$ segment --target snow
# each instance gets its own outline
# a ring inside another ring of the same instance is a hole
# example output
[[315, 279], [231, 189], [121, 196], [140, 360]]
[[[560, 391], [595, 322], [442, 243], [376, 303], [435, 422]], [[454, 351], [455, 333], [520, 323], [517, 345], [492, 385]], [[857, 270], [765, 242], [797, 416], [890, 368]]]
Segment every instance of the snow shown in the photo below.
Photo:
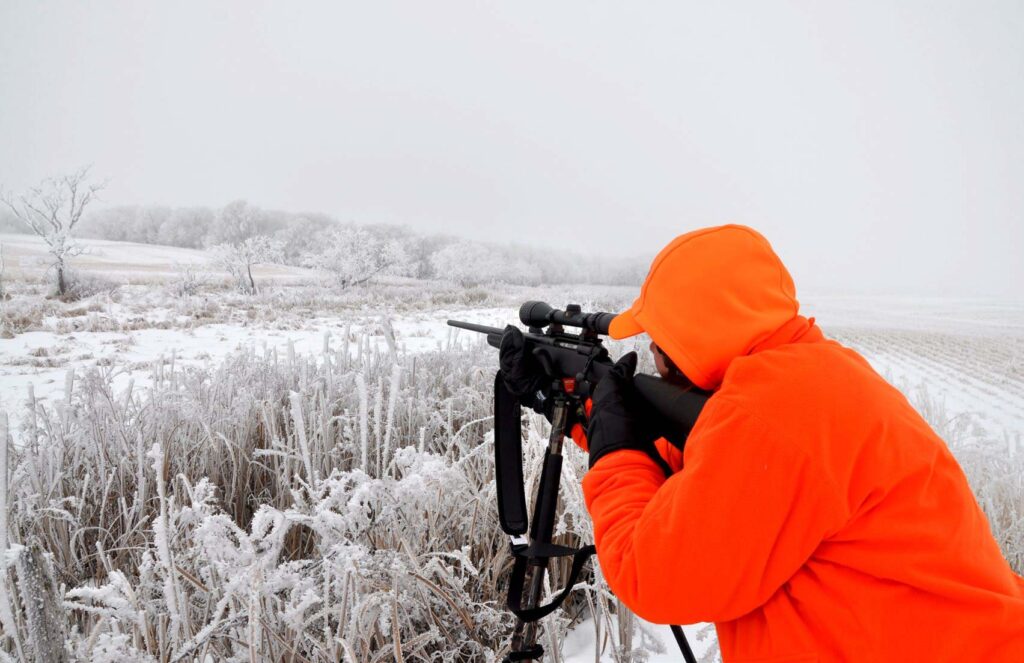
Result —
[[[593, 621], [588, 618], [572, 629], [563, 641], [561, 652], [564, 658], [564, 663], [595, 663], [595, 633]], [[682, 659], [682, 655], [669, 626], [652, 624], [635, 617], [641, 623], [636, 631], [642, 630], [655, 638], [660, 645], [660, 651], [649, 655], [646, 663], [679, 663]], [[683, 630], [692, 651], [699, 661], [711, 649], [715, 642], [712, 629], [701, 634], [701, 629], [710, 628], [706, 623], [694, 625], [683, 625]], [[599, 660], [603, 663], [614, 662], [613, 656], [606, 650], [602, 654]], [[618, 628], [614, 623], [612, 628]]]
[[[282, 356], [291, 348], [298, 354], [322, 353], [326, 336], [332, 352], [336, 350], [347, 328], [355, 338], [368, 334], [371, 350], [384, 352], [388, 348], [379, 315], [345, 318], [316, 318], [301, 329], [277, 329], [259, 325], [210, 324], [193, 328], [175, 329], [150, 328], [123, 332], [82, 332], [67, 334], [46, 331], [26, 332], [11, 339], [0, 339], [0, 404], [13, 405], [27, 396], [29, 385], [33, 386], [36, 398], [42, 400], [61, 396], [67, 371], [103, 365], [117, 370], [114, 387], [122, 390], [131, 381], [137, 386], [147, 385], [155, 362], [172, 362], [180, 366], [207, 366], [243, 346], [261, 353], [276, 352]], [[391, 321], [400, 351], [415, 353], [453, 346], [464, 346], [480, 342], [481, 335], [447, 326], [446, 321], [453, 318], [475, 323], [501, 327], [517, 315], [513, 309], [493, 308], [489, 309], [445, 309], [402, 316]], [[357, 347], [352, 342], [348, 351], [354, 355]]]

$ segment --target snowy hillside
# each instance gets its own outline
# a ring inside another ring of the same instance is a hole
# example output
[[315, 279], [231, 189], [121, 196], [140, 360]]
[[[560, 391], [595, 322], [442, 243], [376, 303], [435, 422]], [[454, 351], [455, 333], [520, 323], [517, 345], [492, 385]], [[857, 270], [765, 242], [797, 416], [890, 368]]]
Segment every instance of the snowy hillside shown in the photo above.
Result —
[[[100, 275], [119, 283], [134, 283], [178, 278], [185, 267], [190, 268], [204, 274], [223, 278], [222, 272], [212, 264], [210, 253], [196, 249], [95, 239], [79, 239], [78, 243], [83, 247], [83, 253], [70, 259], [71, 267], [85, 273]], [[22, 234], [0, 234], [0, 240], [7, 263], [7, 278], [24, 279], [42, 279], [47, 269], [47, 248], [42, 239], [34, 235]], [[256, 275], [263, 278], [296, 280], [313, 278], [312, 270], [280, 265], [261, 265], [256, 267]]]

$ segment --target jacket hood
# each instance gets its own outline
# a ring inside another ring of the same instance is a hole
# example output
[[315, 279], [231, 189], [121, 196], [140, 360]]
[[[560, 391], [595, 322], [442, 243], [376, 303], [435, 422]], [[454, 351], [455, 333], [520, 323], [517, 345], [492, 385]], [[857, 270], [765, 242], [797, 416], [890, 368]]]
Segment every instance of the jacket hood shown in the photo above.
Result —
[[797, 340], [813, 340], [822, 336], [812, 320], [801, 317], [792, 278], [765, 238], [752, 228], [740, 225], [725, 225], [697, 230], [677, 237], [656, 256], [638, 297], [630, 309], [614, 318], [609, 331], [612, 338], [623, 338], [645, 332], [692, 382], [702, 389], [713, 390], [720, 386], [727, 367], [736, 357]]

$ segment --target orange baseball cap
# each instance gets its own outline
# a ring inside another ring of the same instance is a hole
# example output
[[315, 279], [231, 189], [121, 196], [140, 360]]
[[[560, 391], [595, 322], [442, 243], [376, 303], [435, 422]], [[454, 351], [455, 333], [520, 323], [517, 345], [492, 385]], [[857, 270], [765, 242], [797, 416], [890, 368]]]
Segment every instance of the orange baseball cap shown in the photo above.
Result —
[[630, 309], [616, 316], [609, 326], [609, 336], [620, 339], [646, 332], [692, 382], [703, 389], [714, 389], [720, 385], [726, 368], [733, 358], [748, 354], [755, 346], [797, 315], [799, 310], [792, 278], [765, 238], [752, 228], [732, 224], [697, 230], [677, 237], [655, 257], [638, 297]]

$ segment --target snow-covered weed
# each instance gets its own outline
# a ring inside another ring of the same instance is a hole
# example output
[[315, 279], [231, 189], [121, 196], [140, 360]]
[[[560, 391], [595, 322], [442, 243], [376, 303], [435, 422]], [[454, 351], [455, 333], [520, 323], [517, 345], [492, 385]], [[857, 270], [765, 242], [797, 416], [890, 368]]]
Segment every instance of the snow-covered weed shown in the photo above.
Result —
[[59, 298], [66, 302], [76, 302], [97, 295], [104, 294], [109, 295], [114, 293], [121, 286], [118, 282], [99, 272], [79, 270], [68, 270], [65, 276], [66, 282], [64, 295]]
[[[48, 554], [57, 583], [67, 589], [62, 599], [74, 660], [374, 661], [379, 660], [488, 661], [504, 655], [514, 621], [503, 604], [511, 557], [496, 521], [489, 413], [494, 351], [486, 347], [406, 356], [374, 352], [357, 339], [358, 355], [327, 345], [317, 357], [241, 349], [210, 370], [176, 368], [160, 362], [152, 367], [152, 389], [113, 391], [112, 372], [99, 368], [67, 383], [70, 398], [52, 406], [33, 402], [19, 428], [21, 438], [11, 457], [10, 526], [13, 541], [38, 544]], [[590, 534], [578, 489], [582, 454], [567, 464], [567, 509], [559, 528], [562, 542], [577, 543]], [[543, 445], [539, 422], [533, 421], [527, 446], [528, 482], [536, 484]], [[565, 617], [548, 621], [546, 643], [557, 642], [571, 624]], [[564, 579], [567, 568], [552, 568], [553, 589]], [[3, 639], [0, 651], [13, 651], [14, 639]], [[590, 603], [607, 608], [607, 596]]]

